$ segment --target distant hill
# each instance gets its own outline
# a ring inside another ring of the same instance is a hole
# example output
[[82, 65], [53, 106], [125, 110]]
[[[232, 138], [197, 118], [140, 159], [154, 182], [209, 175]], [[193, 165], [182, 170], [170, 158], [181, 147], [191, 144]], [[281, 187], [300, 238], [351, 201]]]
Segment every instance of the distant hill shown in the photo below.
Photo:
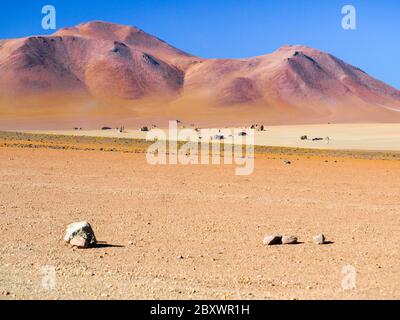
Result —
[[243, 125], [252, 122], [262, 122], [266, 124], [347, 122], [400, 122], [400, 91], [370, 76], [364, 72], [327, 53], [304, 46], [284, 46], [271, 54], [247, 59], [204, 59], [190, 55], [137, 28], [103, 22], [89, 22], [75, 27], [62, 29], [52, 36], [34, 36], [25, 38], [0, 41], [0, 128], [22, 127], [27, 128], [61, 128], [77, 125], [90, 126], [123, 124], [127, 126], [146, 122], [163, 123], [169, 119], [178, 119], [206, 125]]

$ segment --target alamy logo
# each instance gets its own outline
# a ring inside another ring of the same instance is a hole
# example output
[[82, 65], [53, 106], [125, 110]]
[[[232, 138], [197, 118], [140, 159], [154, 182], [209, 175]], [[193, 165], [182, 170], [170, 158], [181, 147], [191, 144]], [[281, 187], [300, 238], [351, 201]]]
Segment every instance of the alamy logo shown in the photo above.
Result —
[[56, 30], [56, 10], [54, 6], [52, 5], [45, 5], [42, 9], [42, 14], [45, 15], [42, 19], [42, 28], [45, 30]]
[[54, 290], [56, 287], [56, 270], [54, 266], [46, 265], [47, 266], [43, 266], [41, 271], [42, 271], [43, 276], [42, 279], [42, 287], [46, 290], [51, 291], [49, 290]]
[[356, 268], [350, 265], [345, 265], [342, 269], [342, 273], [344, 276], [342, 280], [341, 285], [343, 290], [352, 290], [356, 288]]
[[345, 15], [342, 19], [342, 28], [345, 30], [356, 30], [357, 25], [356, 24], [356, 8], [352, 5], [344, 5], [342, 9], [342, 14]]
[[[183, 165], [210, 164], [221, 164], [223, 158], [224, 164], [235, 164], [238, 166], [235, 170], [236, 175], [251, 175], [254, 170], [254, 129], [241, 130], [237, 129], [196, 129], [186, 128], [178, 130], [178, 125], [177, 121], [170, 121], [168, 132], [163, 130], [154, 128], [147, 133], [146, 140], [155, 142], [148, 148], [146, 156], [148, 163], [152, 165], [183, 164]], [[221, 153], [222, 148], [223, 154]]]

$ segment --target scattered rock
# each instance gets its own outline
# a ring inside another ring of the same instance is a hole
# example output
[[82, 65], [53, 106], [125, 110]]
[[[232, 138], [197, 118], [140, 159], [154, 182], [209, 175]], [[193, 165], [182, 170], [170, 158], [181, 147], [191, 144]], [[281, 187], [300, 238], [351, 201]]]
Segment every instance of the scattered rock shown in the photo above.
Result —
[[225, 139], [224, 135], [215, 135], [215, 136], [211, 138], [214, 140], [224, 140]]
[[313, 237], [314, 244], [315, 243], [319, 245], [321, 245], [325, 243], [325, 236], [322, 234], [320, 234]]
[[88, 222], [84, 221], [85, 222], [78, 222], [70, 224], [67, 228], [65, 236], [63, 240], [71, 245], [71, 246], [79, 248], [89, 248], [95, 246], [97, 243], [94, 232], [91, 226]]
[[298, 243], [298, 238], [294, 236], [283, 236], [282, 239], [282, 244], [294, 244]]
[[275, 245], [282, 244], [282, 236], [280, 235], [267, 235], [264, 239], [263, 243], [265, 244], [263, 245]]

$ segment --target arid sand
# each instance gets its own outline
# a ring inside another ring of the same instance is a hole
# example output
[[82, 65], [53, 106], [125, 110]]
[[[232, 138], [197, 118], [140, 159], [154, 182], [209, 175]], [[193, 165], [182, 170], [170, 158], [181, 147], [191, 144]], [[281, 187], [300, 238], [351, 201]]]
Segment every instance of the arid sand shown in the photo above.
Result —
[[[0, 153], [0, 299], [56, 299], [147, 299], [151, 298], [184, 299], [347, 299], [400, 299], [400, 278], [398, 237], [400, 230], [400, 161], [356, 159], [328, 156], [289, 156], [285, 154], [256, 154], [255, 173], [247, 177], [234, 176], [234, 166], [149, 166], [143, 154], [81, 150], [57, 150], [43, 148], [3, 147]], [[100, 248], [85, 250], [71, 249], [63, 243], [62, 238], [67, 224], [87, 219], [94, 227], [98, 240], [105, 241]], [[277, 232], [298, 236], [301, 243], [297, 245], [265, 247], [262, 243], [264, 235]], [[55, 266], [57, 277], [56, 289], [48, 292], [42, 286], [42, 266]], [[342, 289], [342, 267], [350, 265], [356, 269], [356, 289], [346, 291]], [[312, 236], [322, 232], [334, 243], [318, 246], [312, 242]], [[285, 165], [282, 159], [291, 159], [292, 165]]]

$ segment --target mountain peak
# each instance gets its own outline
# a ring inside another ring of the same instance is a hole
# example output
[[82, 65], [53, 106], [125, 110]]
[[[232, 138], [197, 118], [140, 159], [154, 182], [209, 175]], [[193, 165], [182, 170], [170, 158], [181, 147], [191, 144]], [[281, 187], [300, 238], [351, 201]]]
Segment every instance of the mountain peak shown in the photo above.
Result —
[[115, 28], [113, 29], [122, 28], [126, 28], [139, 29], [134, 26], [110, 22], [99, 20], [92, 20], [94, 21], [89, 21], [81, 23], [76, 26], [77, 28], [81, 27], [82, 28]]
[[293, 55], [297, 52], [306, 52], [310, 53], [312, 52], [317, 53], [315, 52], [321, 53], [321, 51], [320, 51], [308, 46], [302, 45], [296, 44], [298, 45], [284, 45], [279, 48], [274, 52], [279, 53]]
[[[135, 27], [101, 21], [92, 21], [59, 30], [54, 36], [30, 37], [18, 40], [5, 40], [0, 43], [0, 100], [6, 97], [11, 99], [13, 106], [19, 101], [22, 109], [50, 93], [62, 97], [62, 104], [70, 99], [65, 95], [83, 96], [109, 106], [111, 115], [120, 114], [122, 119], [131, 118], [143, 101], [156, 104], [154, 109], [141, 109], [145, 114], [160, 118], [164, 117], [179, 118], [187, 112], [195, 119], [207, 114], [220, 118], [222, 123], [231, 112], [238, 124], [246, 117], [273, 123], [301, 122], [390, 121], [400, 118], [400, 92], [330, 54], [302, 45], [285, 45], [267, 55], [244, 59], [205, 59], [194, 57]], [[124, 101], [129, 108], [120, 107], [120, 101]], [[36, 97], [27, 102], [25, 96]], [[39, 102], [38, 110], [44, 106]]]
[[125, 37], [133, 33], [139, 33], [143, 31], [138, 28], [131, 26], [113, 23], [101, 21], [92, 21], [88, 22], [82, 23], [74, 27], [69, 27], [61, 29], [55, 35], [71, 35], [82, 36], [86, 37], [107, 40], [112, 40], [118, 38]]
[[61, 29], [54, 35], [61, 36], [73, 36], [85, 38], [90, 40], [115, 42], [116, 41], [126, 44], [137, 50], [143, 51], [150, 54], [158, 57], [168, 62], [183, 68], [192, 63], [193, 58], [194, 57], [176, 48], [169, 45], [164, 41], [155, 36], [151, 35], [136, 27], [125, 25], [101, 21], [89, 21], [73, 27]]

